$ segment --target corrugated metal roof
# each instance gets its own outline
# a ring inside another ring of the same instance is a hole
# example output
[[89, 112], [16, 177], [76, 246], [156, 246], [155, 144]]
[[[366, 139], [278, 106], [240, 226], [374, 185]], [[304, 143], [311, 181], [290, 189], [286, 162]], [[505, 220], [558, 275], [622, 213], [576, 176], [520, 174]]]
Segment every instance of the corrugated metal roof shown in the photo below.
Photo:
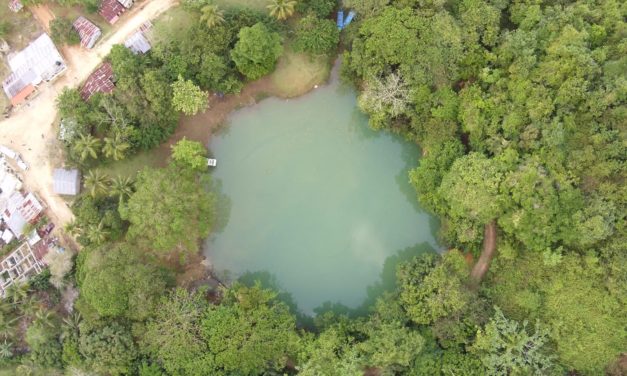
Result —
[[100, 3], [99, 13], [105, 20], [111, 24], [114, 24], [118, 20], [120, 15], [124, 13], [126, 9], [121, 3], [116, 0], [102, 0], [101, 5]]
[[8, 64], [12, 72], [3, 82], [3, 88], [8, 97], [11, 98], [24, 89], [27, 85], [31, 84], [35, 86], [42, 82], [51, 80], [66, 69], [65, 62], [48, 35], [44, 33], [34, 40], [24, 49], [8, 57]]
[[80, 93], [82, 98], [86, 101], [94, 94], [98, 92], [111, 93], [115, 87], [112, 80], [113, 74], [112, 67], [110, 62], [106, 62], [90, 74], [82, 88]]
[[148, 52], [151, 48], [150, 44], [141, 31], [137, 31], [137, 32], [130, 36], [124, 43], [127, 48], [131, 49], [135, 54], [144, 53]]
[[92, 48], [96, 41], [100, 37], [101, 33], [100, 28], [90, 21], [84, 17], [80, 16], [74, 21], [73, 26], [77, 31], [81, 40], [81, 46], [85, 48]]
[[58, 168], [53, 170], [53, 189], [55, 193], [62, 195], [77, 195], [80, 191], [80, 180], [79, 171], [76, 169], [67, 170], [65, 169]]

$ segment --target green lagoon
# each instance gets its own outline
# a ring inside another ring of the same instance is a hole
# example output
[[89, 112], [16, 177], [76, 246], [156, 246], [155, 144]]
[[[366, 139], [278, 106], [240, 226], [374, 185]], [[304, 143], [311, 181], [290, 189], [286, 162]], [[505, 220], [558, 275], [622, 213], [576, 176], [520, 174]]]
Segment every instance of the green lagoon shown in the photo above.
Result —
[[205, 253], [218, 275], [228, 274], [231, 279], [242, 277], [248, 281], [257, 278], [284, 291], [303, 313], [308, 314], [325, 302], [340, 303], [352, 309], [362, 306], [368, 296], [393, 283], [396, 260], [421, 252], [439, 250], [435, 235], [438, 225], [434, 218], [419, 207], [414, 191], [408, 182], [407, 171], [418, 163], [420, 151], [416, 145], [389, 134], [369, 130], [366, 117], [357, 108], [355, 91], [342, 87], [335, 78], [331, 83], [297, 99], [286, 100], [274, 98], [267, 99], [256, 105], [233, 113], [224, 129], [211, 139], [209, 149], [219, 163], [211, 172], [227, 203], [224, 222], [205, 244]]

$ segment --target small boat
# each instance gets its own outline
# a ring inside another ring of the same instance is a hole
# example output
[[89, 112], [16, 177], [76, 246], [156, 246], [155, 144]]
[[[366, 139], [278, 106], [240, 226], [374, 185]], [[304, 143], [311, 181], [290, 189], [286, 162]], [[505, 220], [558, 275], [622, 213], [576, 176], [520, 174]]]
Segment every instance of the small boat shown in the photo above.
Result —
[[351, 10], [344, 21], [342, 28], [346, 28], [350, 23], [352, 21], [356, 14], [355, 11]]
[[339, 10], [337, 14], [337, 26], [339, 30], [342, 30], [344, 23], [344, 14], [342, 10]]
[[212, 167], [218, 166], [217, 165], [217, 159], [212, 159], [208, 158], [207, 161], [207, 166]]

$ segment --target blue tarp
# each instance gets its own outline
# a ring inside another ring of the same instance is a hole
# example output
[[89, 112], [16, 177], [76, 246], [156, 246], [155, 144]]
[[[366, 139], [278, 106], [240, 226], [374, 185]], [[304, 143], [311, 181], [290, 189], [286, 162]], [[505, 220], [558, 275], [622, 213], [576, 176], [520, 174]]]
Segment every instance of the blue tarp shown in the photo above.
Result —
[[337, 26], [339, 30], [342, 30], [344, 23], [344, 14], [342, 10], [339, 10], [337, 14]]
[[343, 24], [342, 28], [344, 28], [348, 26], [353, 19], [355, 15], [356, 15], [354, 11], [351, 10], [347, 16]]

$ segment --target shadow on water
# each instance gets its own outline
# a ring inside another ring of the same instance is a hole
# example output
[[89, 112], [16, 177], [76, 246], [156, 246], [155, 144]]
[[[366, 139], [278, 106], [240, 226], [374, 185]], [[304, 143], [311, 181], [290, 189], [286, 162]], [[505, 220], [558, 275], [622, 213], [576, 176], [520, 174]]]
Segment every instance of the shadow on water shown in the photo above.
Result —
[[212, 229], [212, 236], [222, 232], [226, 227], [229, 221], [232, 205], [232, 201], [228, 195], [224, 193], [222, 180], [212, 178], [208, 175], [204, 175], [201, 182], [203, 185], [206, 191], [213, 193], [215, 195], [216, 203], [215, 214], [212, 216], [216, 219]]
[[[345, 315], [349, 317], [360, 317], [365, 316], [370, 312], [371, 308], [384, 293], [393, 291], [397, 288], [396, 279], [396, 271], [399, 264], [422, 254], [436, 251], [430, 244], [423, 242], [407, 248], [400, 250], [386, 259], [381, 272], [379, 281], [372, 285], [367, 287], [367, 296], [361, 304], [355, 308], [351, 308], [341, 303], [328, 301], [323, 303], [318, 307], [313, 310], [316, 315], [321, 315], [327, 312], [332, 312], [338, 315]], [[291, 313], [295, 315], [297, 322], [300, 327], [311, 329], [315, 328], [313, 317], [304, 313], [300, 310], [291, 293], [285, 291], [274, 274], [267, 271], [260, 271], [252, 272], [248, 271], [239, 277], [238, 281], [248, 286], [252, 286], [256, 283], [260, 283], [263, 288], [274, 290], [277, 294], [277, 298], [288, 306]]]
[[367, 287], [367, 296], [361, 304], [355, 308], [351, 308], [337, 302], [325, 302], [320, 306], [313, 310], [318, 315], [331, 311], [336, 314], [342, 314], [351, 317], [359, 317], [367, 315], [370, 311], [372, 306], [376, 303], [377, 299], [387, 292], [391, 292], [395, 290], [397, 286], [396, 281], [396, 271], [399, 264], [422, 254], [430, 252], [435, 253], [436, 251], [430, 243], [424, 242], [398, 251], [394, 254], [386, 258], [381, 272], [379, 281], [372, 285]]

